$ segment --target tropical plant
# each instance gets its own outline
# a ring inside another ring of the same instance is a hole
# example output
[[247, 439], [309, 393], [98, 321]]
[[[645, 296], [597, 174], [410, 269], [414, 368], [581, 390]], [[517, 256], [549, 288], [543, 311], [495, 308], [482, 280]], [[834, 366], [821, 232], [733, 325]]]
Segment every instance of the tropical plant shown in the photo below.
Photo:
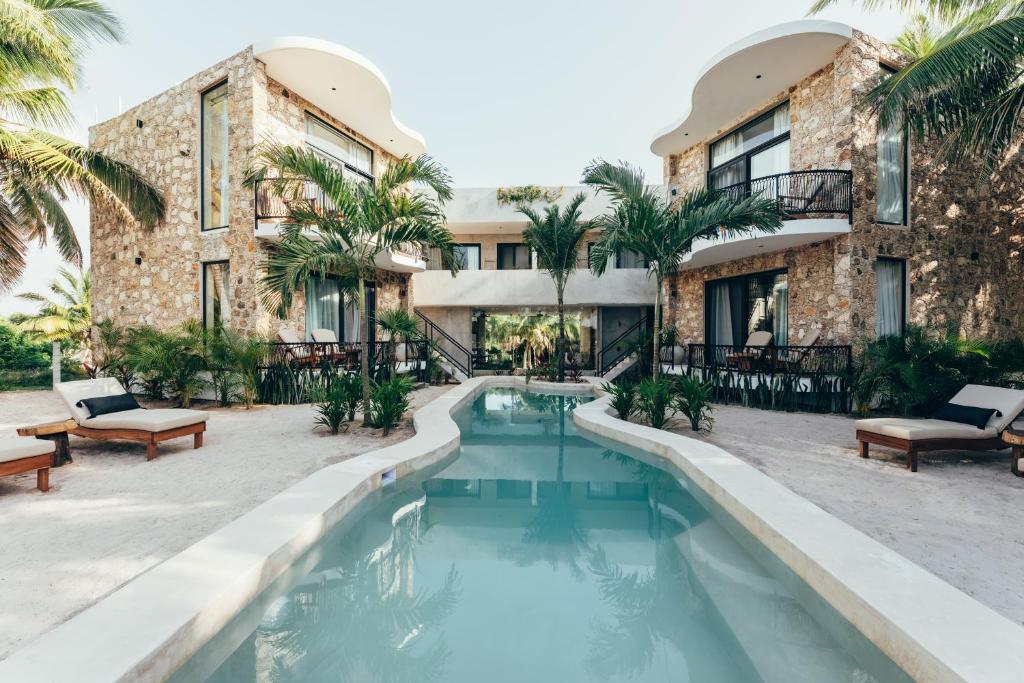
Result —
[[623, 250], [632, 251], [644, 259], [649, 267], [649, 275], [656, 280], [652, 361], [652, 377], [659, 375], [659, 351], [661, 343], [661, 311], [664, 286], [668, 277], [677, 271], [685, 256], [691, 251], [693, 240], [704, 237], [777, 231], [783, 226], [775, 200], [756, 195], [738, 198], [713, 189], [699, 189], [684, 194], [671, 204], [659, 189], [646, 186], [642, 171], [625, 163], [613, 164], [598, 159], [585, 168], [583, 182], [609, 195], [612, 201], [611, 209], [593, 223], [600, 233], [590, 252], [590, 264], [595, 275], [603, 274], [616, 254]]
[[240, 398], [249, 410], [258, 398], [262, 376], [262, 371], [270, 352], [268, 341], [262, 334], [246, 334], [234, 329], [218, 326], [208, 336], [208, 364], [214, 390], [222, 405]]
[[589, 223], [581, 220], [581, 206], [586, 199], [585, 193], [577, 193], [561, 211], [556, 203], [549, 204], [542, 215], [527, 205], [521, 204], [516, 210], [528, 218], [529, 224], [523, 231], [523, 241], [536, 254], [538, 267], [547, 271], [555, 284], [558, 316], [557, 379], [560, 383], [565, 381], [565, 356], [567, 351], [565, 328], [564, 293], [567, 282], [576, 269], [579, 250], [589, 228]]
[[43, 244], [52, 237], [61, 256], [76, 266], [81, 266], [81, 248], [62, 202], [71, 196], [82, 197], [112, 212], [121, 223], [154, 226], [164, 217], [165, 203], [162, 194], [131, 167], [49, 131], [69, 127], [74, 121], [65, 89], [74, 89], [79, 81], [81, 58], [94, 41], [119, 41], [123, 34], [119, 20], [101, 3], [94, 0], [0, 0], [3, 29], [0, 39], [0, 108], [5, 113], [0, 119], [0, 292], [13, 286], [24, 272], [27, 243], [33, 240]]
[[323, 396], [318, 401], [315, 406], [316, 413], [315, 424], [329, 428], [332, 434], [338, 434], [342, 427], [346, 422], [347, 411], [345, 390], [340, 382], [335, 382], [323, 392]]
[[113, 320], [108, 319], [97, 323], [97, 343], [94, 353], [94, 360], [97, 373], [115, 377], [119, 382], [126, 392], [131, 392], [135, 383], [137, 371], [132, 359], [132, 350], [136, 335], [133, 329], [117, 325]]
[[[282, 229], [282, 238], [271, 251], [262, 283], [264, 305], [283, 318], [290, 309], [295, 293], [303, 289], [308, 278], [330, 272], [356, 281], [356, 300], [360, 316], [360, 366], [364, 402], [370, 399], [370, 378], [367, 343], [369, 322], [366, 301], [366, 282], [375, 279], [375, 257], [392, 250], [409, 246], [434, 248], [453, 274], [458, 270], [452, 235], [445, 225], [442, 204], [452, 197], [451, 182], [446, 170], [427, 156], [392, 161], [372, 183], [353, 180], [340, 166], [307, 148], [268, 143], [257, 150], [256, 158], [261, 167], [251, 172], [246, 182], [252, 185], [273, 175], [296, 181], [272, 183], [273, 191], [288, 200], [289, 214]], [[307, 189], [314, 185], [323, 199], [320, 203], [309, 198]]]
[[[519, 359], [523, 368], [528, 370], [542, 364], [543, 360], [555, 350], [559, 332], [557, 316], [546, 314], [523, 315], [517, 314], [497, 314], [486, 316], [486, 337], [488, 344], [492, 344], [509, 354], [514, 366]], [[569, 342], [578, 342], [580, 333], [579, 316], [569, 316], [564, 329]]]
[[683, 375], [677, 379], [675, 385], [675, 397], [673, 403], [675, 410], [688, 418], [692, 431], [711, 431], [714, 423], [712, 400], [712, 381], [702, 381], [695, 377]]
[[626, 381], [616, 383], [603, 383], [601, 388], [611, 396], [610, 405], [616, 412], [620, 419], [627, 421], [638, 410], [637, 399], [637, 389], [635, 383]]
[[394, 427], [398, 425], [409, 407], [408, 395], [414, 387], [411, 381], [406, 376], [396, 375], [388, 380], [379, 384], [375, 387], [370, 400], [365, 405], [365, 420], [368, 426], [383, 429], [383, 435], [387, 436]]
[[420, 335], [419, 324], [416, 318], [405, 309], [396, 307], [396, 308], [378, 310], [375, 315], [377, 327], [386, 335], [388, 343], [388, 356], [392, 374], [396, 373], [398, 368], [397, 349], [398, 343], [406, 344], [407, 354], [409, 350], [408, 345]]
[[58, 270], [58, 278], [52, 281], [49, 286], [52, 297], [33, 292], [17, 294], [17, 298], [39, 304], [37, 313], [19, 316], [17, 328], [39, 341], [67, 343], [76, 348], [87, 349], [91, 346], [90, 335], [92, 324], [90, 271], [86, 269], [76, 274], [63, 267]]
[[[926, 9], [927, 19], [915, 18], [896, 44], [910, 58], [910, 63], [889, 78], [884, 79], [866, 95], [865, 102], [879, 113], [880, 126], [902, 123], [920, 139], [937, 140], [951, 159], [981, 158], [990, 166], [995, 165], [1024, 140], [1024, 82], [1020, 79], [1024, 64], [1024, 3], [1016, 0], [861, 0], [861, 4], [870, 9], [886, 5], [902, 9]], [[817, 0], [810, 11], [817, 12], [833, 4], [836, 0]]]
[[343, 372], [332, 381], [332, 388], [337, 387], [342, 396], [342, 401], [345, 407], [347, 415], [347, 421], [354, 421], [356, 413], [362, 399], [362, 391], [361, 382], [358, 376], [348, 372]]
[[663, 429], [667, 423], [673, 406], [673, 387], [670, 379], [663, 377], [649, 377], [640, 381], [637, 386], [637, 402], [639, 412], [650, 425], [657, 429]]
[[131, 350], [131, 361], [151, 395], [158, 398], [167, 394], [182, 407], [190, 407], [193, 399], [206, 389], [209, 383], [202, 375], [207, 368], [205, 337], [201, 323], [190, 319], [177, 328], [164, 332], [151, 328], [140, 328], [136, 333], [136, 338]]

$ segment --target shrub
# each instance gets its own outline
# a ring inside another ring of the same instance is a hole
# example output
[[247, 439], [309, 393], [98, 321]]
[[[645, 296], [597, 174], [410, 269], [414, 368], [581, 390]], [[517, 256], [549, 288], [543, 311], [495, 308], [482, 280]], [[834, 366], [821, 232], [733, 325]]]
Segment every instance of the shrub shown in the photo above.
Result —
[[201, 375], [207, 368], [205, 336], [201, 327], [197, 321], [189, 321], [170, 332], [161, 332], [152, 328], [140, 328], [136, 334], [136, 340], [132, 348], [131, 361], [151, 396], [159, 398], [168, 395], [183, 407], [189, 407], [193, 399], [210, 384]]
[[383, 429], [383, 435], [387, 436], [394, 427], [398, 425], [409, 407], [408, 395], [413, 388], [412, 382], [404, 376], [396, 376], [375, 386], [368, 405], [365, 410], [366, 422], [369, 426]]
[[322, 390], [323, 394], [320, 401], [316, 403], [315, 407], [317, 414], [315, 421], [317, 425], [326, 427], [334, 434], [338, 434], [342, 427], [346, 422], [346, 412], [347, 408], [345, 390], [340, 380], [332, 383], [330, 389]]
[[355, 417], [356, 411], [362, 399], [362, 386], [360, 377], [354, 373], [343, 372], [341, 375], [334, 379], [332, 383], [332, 390], [336, 388], [340, 392], [342, 403], [345, 408], [348, 421], [354, 421]]
[[636, 413], [638, 408], [637, 403], [637, 397], [636, 384], [632, 382], [624, 381], [618, 384], [606, 383], [602, 385], [603, 390], [611, 395], [610, 405], [616, 412], [620, 419], [628, 421], [631, 416]]
[[669, 419], [673, 401], [673, 389], [671, 380], [660, 376], [656, 379], [652, 378], [646, 378], [637, 385], [637, 391], [639, 411], [651, 426], [658, 429], [663, 429]]
[[713, 410], [711, 399], [713, 386], [711, 381], [702, 382], [695, 377], [683, 376], [676, 381], [676, 394], [673, 407], [688, 418], [692, 431], [711, 431], [714, 421], [712, 414]]
[[211, 373], [214, 378], [214, 386], [218, 387], [218, 373], [221, 377], [218, 395], [223, 402], [236, 398], [241, 398], [248, 409], [255, 404], [260, 389], [262, 368], [269, 354], [269, 347], [267, 341], [263, 336], [255, 334], [246, 335], [234, 330], [223, 328], [216, 330], [211, 343], [212, 351]]
[[97, 324], [97, 343], [94, 354], [97, 370], [104, 375], [115, 377], [127, 393], [131, 392], [136, 382], [137, 371], [131, 360], [136, 337], [136, 331], [130, 328], [118, 326], [111, 320], [107, 319]]

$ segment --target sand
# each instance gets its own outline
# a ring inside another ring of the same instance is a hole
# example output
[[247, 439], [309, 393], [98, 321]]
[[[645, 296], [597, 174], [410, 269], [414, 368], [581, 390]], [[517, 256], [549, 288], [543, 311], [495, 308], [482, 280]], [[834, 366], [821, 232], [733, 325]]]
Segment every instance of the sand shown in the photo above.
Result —
[[[73, 463], [51, 470], [51, 490], [44, 494], [34, 489], [35, 474], [0, 478], [0, 658], [107, 595], [136, 576], [177, 553], [315, 471], [327, 465], [407, 438], [413, 433], [410, 420], [384, 440], [378, 430], [355, 428], [348, 434], [334, 436], [324, 429], [314, 430], [314, 408], [306, 405], [245, 408], [212, 408], [204, 448], [193, 451], [191, 437], [160, 444], [158, 459], [146, 462], [144, 445], [127, 442], [105, 442], [71, 437]], [[17, 426], [68, 417], [60, 399], [50, 391], [0, 392], [0, 436], [12, 435]], [[419, 407], [448, 389], [432, 387], [413, 392], [413, 407]]]

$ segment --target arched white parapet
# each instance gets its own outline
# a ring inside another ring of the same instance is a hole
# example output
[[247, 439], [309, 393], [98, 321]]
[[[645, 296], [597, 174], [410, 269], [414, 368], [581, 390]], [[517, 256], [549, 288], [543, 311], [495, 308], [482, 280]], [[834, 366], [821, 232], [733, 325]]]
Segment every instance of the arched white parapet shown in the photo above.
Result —
[[817, 20], [802, 20], [774, 26], [755, 33], [725, 48], [705, 65], [692, 88], [689, 105], [680, 119], [656, 134], [649, 148], [661, 158], [677, 152], [708, 137], [739, 116], [753, 109], [823, 67], [834, 59], [835, 53], [852, 38], [853, 28], [841, 23]]
[[694, 241], [692, 251], [687, 256], [682, 265], [683, 269], [697, 268], [802, 246], [827, 240], [850, 232], [850, 224], [846, 218], [826, 218], [818, 219], [786, 220], [779, 232], [772, 234], [757, 233], [749, 235], [722, 236], [714, 238], [703, 238]]
[[367, 58], [341, 45], [320, 39], [300, 36], [288, 36], [267, 39], [253, 44], [252, 49], [255, 57], [266, 64], [267, 72], [272, 78], [395, 155], [417, 156], [427, 149], [422, 135], [401, 123], [393, 113], [391, 89], [383, 73]]

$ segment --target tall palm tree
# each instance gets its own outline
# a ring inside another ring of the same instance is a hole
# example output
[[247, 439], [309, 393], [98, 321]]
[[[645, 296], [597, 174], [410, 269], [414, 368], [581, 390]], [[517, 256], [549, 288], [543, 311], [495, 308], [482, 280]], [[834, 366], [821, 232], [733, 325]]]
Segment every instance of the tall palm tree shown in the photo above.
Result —
[[[900, 9], [922, 9], [944, 28], [928, 41], [898, 41], [896, 47], [905, 51], [911, 62], [897, 73], [881, 82], [866, 95], [866, 102], [878, 111], [881, 126], [903, 121], [917, 138], [938, 141], [949, 157], [958, 161], [976, 156], [992, 167], [1024, 140], [1024, 33], [1024, 2], [1015, 0], [860, 0], [863, 6], [870, 9], [888, 5]], [[834, 4], [835, 0], [817, 0], [811, 10], [812, 14]], [[921, 19], [913, 19], [911, 31], [920, 23]]]
[[723, 234], [748, 234], [758, 232], [775, 232], [783, 226], [775, 200], [755, 195], [740, 199], [712, 189], [696, 190], [683, 195], [675, 203], [669, 203], [659, 190], [645, 185], [643, 172], [623, 162], [615, 165], [598, 159], [585, 169], [583, 182], [607, 193], [613, 202], [609, 212], [596, 219], [595, 225], [601, 232], [590, 253], [591, 268], [596, 275], [603, 274], [613, 256], [621, 250], [630, 250], [640, 255], [649, 265], [649, 275], [656, 280], [652, 366], [654, 378], [658, 378], [663, 287], [667, 278], [677, 270], [690, 250], [695, 239]]
[[71, 125], [73, 117], [64, 89], [74, 89], [78, 80], [80, 58], [93, 41], [121, 40], [123, 31], [117, 18], [102, 3], [91, 0], [0, 0], [0, 149], [0, 291], [11, 288], [23, 274], [28, 241], [44, 243], [52, 236], [62, 257], [77, 266], [81, 266], [81, 248], [61, 202], [72, 196], [82, 197], [113, 212], [119, 220], [150, 227], [162, 220], [166, 206], [162, 194], [134, 169], [50, 131]]
[[558, 339], [557, 354], [558, 382], [564, 382], [566, 345], [564, 305], [564, 291], [569, 278], [576, 269], [579, 248], [590, 227], [588, 222], [582, 221], [580, 208], [586, 198], [585, 193], [577, 193], [561, 211], [555, 202], [545, 208], [543, 216], [527, 205], [521, 205], [516, 209], [525, 216], [530, 223], [523, 233], [523, 240], [537, 255], [538, 267], [547, 270], [555, 284], [557, 300], [558, 320]]
[[[260, 167], [249, 174], [249, 185], [272, 176], [291, 180], [272, 184], [274, 192], [288, 201], [289, 215], [282, 229], [282, 238], [271, 253], [262, 282], [264, 305], [282, 318], [288, 314], [296, 292], [301, 291], [308, 279], [331, 273], [356, 280], [356, 298], [360, 319], [360, 362], [364, 402], [369, 399], [368, 333], [369, 323], [366, 301], [366, 282], [374, 280], [376, 256], [403, 246], [437, 248], [444, 264], [454, 275], [458, 270], [452, 234], [445, 225], [443, 203], [452, 197], [451, 180], [444, 168], [425, 155], [414, 159], [407, 157], [389, 163], [383, 173], [372, 182], [355, 181], [336, 164], [305, 148], [269, 143], [258, 150], [255, 158]], [[309, 197], [312, 185], [322, 197], [319, 202]]]
[[67, 342], [87, 350], [90, 346], [90, 331], [92, 326], [91, 305], [91, 284], [90, 271], [87, 269], [76, 274], [65, 268], [60, 268], [58, 272], [59, 277], [50, 283], [49, 287], [52, 297], [33, 292], [17, 294], [17, 298], [39, 304], [39, 308], [36, 313], [19, 316], [17, 322], [18, 329], [39, 340], [50, 342]]

